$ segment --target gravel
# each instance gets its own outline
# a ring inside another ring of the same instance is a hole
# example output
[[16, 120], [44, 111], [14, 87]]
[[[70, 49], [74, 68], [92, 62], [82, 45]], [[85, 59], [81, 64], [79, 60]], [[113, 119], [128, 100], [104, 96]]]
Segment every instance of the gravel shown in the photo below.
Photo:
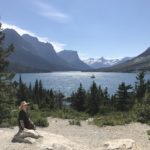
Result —
[[[69, 125], [69, 120], [60, 119], [56, 118], [48, 118], [49, 122], [49, 127], [45, 128], [40, 128], [36, 129], [48, 135], [54, 135], [61, 136], [70, 141], [77, 144], [87, 148], [87, 150], [97, 150], [101, 147], [102, 147], [105, 142], [110, 140], [119, 139], [132, 139], [136, 142], [137, 146], [141, 148], [141, 150], [150, 150], [150, 142], [148, 138], [147, 131], [148, 130], [150, 130], [150, 126], [146, 125], [147, 124], [136, 123], [132, 123], [127, 125], [119, 126], [113, 126], [99, 127], [92, 125], [88, 125], [87, 121], [81, 121], [81, 126], [71, 125]], [[18, 128], [16, 127], [13, 129], [5, 128], [1, 128], [0, 131], [0, 150], [21, 150], [19, 149], [26, 150], [34, 150], [34, 146], [32, 146], [25, 144], [15, 144], [11, 143], [11, 140], [14, 134], [17, 132]]]

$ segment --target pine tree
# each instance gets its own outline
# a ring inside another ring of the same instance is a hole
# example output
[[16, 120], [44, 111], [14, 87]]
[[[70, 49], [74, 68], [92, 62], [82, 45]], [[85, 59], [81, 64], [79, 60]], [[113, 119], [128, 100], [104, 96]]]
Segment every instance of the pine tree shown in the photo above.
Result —
[[149, 93], [150, 93], [150, 81], [149, 79], [146, 83], [146, 92]]
[[87, 108], [87, 112], [92, 115], [94, 115], [98, 113], [99, 112], [100, 104], [100, 95], [98, 91], [98, 88], [95, 82], [93, 82], [92, 87], [91, 85], [90, 90], [88, 95]]
[[127, 85], [123, 82], [119, 85], [118, 90], [116, 96], [115, 106], [117, 110], [122, 111], [127, 111], [131, 109], [133, 105], [132, 92], [132, 87], [131, 85]]
[[104, 94], [103, 92], [104, 96], [104, 100], [107, 101], [109, 100], [108, 88], [106, 87], [104, 90]]
[[80, 111], [85, 111], [85, 106], [86, 96], [86, 92], [82, 86], [82, 85], [81, 83], [76, 93], [73, 93], [71, 98], [72, 100], [72, 106], [75, 110]]
[[43, 94], [43, 85], [41, 79], [39, 82], [39, 88], [38, 92], [39, 98], [39, 102], [38, 102], [40, 106], [42, 100], [43, 101], [44, 101], [44, 97], [45, 98]]
[[28, 93], [29, 97], [28, 97], [30, 101], [32, 101], [33, 91], [31, 83], [29, 84]]
[[64, 96], [60, 91], [57, 93], [55, 93], [54, 104], [54, 108], [57, 109], [62, 109], [63, 105], [63, 100]]
[[11, 117], [11, 113], [12, 107], [14, 107], [15, 100], [16, 100], [15, 96], [15, 92], [14, 87], [12, 83], [12, 79], [14, 76], [14, 74], [8, 72], [7, 69], [7, 68], [9, 64], [7, 58], [12, 52], [14, 49], [13, 45], [8, 46], [8, 48], [3, 48], [3, 41], [5, 37], [5, 36], [2, 29], [2, 25], [0, 22], [0, 123], [2, 123], [5, 119], [9, 119]]
[[146, 89], [143, 100], [144, 102], [145, 103], [150, 105], [150, 81], [149, 79], [146, 83]]
[[17, 105], [19, 105], [21, 101], [25, 101], [23, 100], [27, 101], [29, 99], [29, 95], [27, 86], [22, 82], [22, 79], [20, 75], [19, 80], [19, 84], [17, 92], [17, 96], [18, 100], [17, 101]]
[[39, 105], [39, 83], [37, 79], [35, 82], [35, 84], [33, 90], [34, 88], [33, 92], [34, 90], [33, 95], [33, 101], [34, 103]]
[[135, 85], [135, 93], [136, 91], [135, 95], [136, 93], [136, 97], [141, 103], [143, 96], [144, 98], [144, 95], [146, 91], [146, 85], [144, 77], [145, 77], [145, 73], [146, 72], [142, 71], [137, 75], [137, 78], [136, 76], [137, 81]]

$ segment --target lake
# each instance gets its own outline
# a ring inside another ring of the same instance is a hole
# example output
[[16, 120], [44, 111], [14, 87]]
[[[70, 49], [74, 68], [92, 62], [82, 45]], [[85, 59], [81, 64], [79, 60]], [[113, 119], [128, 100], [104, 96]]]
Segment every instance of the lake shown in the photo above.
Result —
[[[65, 94], [67, 96], [68, 96], [74, 91], [76, 91], [80, 84], [81, 82], [85, 89], [89, 89], [93, 81], [94, 81], [103, 88], [107, 87], [108, 89], [109, 94], [111, 94], [115, 93], [118, 87], [118, 86], [121, 82], [125, 82], [126, 84], [130, 84], [134, 85], [134, 84], [136, 80], [136, 73], [113, 73], [93, 72], [53, 72], [51, 73], [28, 73], [16, 74], [14, 80], [18, 81], [19, 80], [19, 76], [21, 75], [23, 82], [27, 84], [28, 86], [31, 82], [31, 84], [34, 84], [35, 80], [37, 79], [42, 81], [44, 88], [49, 89], [59, 90]], [[148, 79], [150, 79], [150, 74], [147, 74], [145, 77], [146, 81]], [[94, 79], [90, 77], [93, 75], [96, 77]]]

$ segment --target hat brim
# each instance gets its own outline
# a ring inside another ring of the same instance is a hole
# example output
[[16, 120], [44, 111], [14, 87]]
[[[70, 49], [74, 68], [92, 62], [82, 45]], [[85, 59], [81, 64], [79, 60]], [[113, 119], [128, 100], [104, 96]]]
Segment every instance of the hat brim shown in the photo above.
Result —
[[22, 104], [25, 105], [29, 105], [31, 103], [24, 103], [26, 104]]

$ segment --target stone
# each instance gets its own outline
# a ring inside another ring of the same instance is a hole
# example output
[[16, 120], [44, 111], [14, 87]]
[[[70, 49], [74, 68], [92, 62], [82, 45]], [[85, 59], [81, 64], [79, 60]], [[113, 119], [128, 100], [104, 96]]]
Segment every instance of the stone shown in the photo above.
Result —
[[105, 142], [104, 147], [103, 145], [103, 150], [140, 150], [138, 146], [137, 146], [135, 141], [131, 139], [115, 139], [117, 140], [113, 140]]

